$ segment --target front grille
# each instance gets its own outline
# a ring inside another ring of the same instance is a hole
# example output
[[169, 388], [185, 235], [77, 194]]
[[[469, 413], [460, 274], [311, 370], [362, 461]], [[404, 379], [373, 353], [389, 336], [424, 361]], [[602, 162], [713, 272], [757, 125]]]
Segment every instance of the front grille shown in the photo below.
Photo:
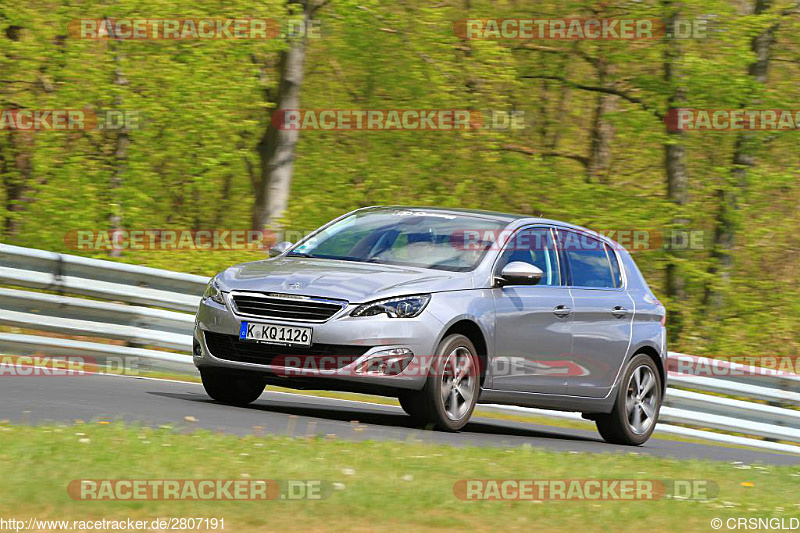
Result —
[[234, 294], [232, 297], [236, 310], [240, 314], [264, 318], [285, 319], [300, 321], [323, 322], [327, 320], [344, 307], [347, 302], [326, 300], [310, 298], [289, 298], [255, 294]]
[[[266, 365], [270, 365], [274, 362], [281, 366], [281, 358], [285, 356], [300, 357], [300, 368], [320, 368], [331, 369], [329, 360], [320, 365], [322, 358], [335, 357], [335, 368], [341, 368], [351, 363], [366, 352], [370, 348], [365, 346], [338, 345], [328, 344], [314, 344], [309, 347], [298, 347], [267, 344], [240, 340], [238, 336], [204, 331], [207, 348], [213, 356], [225, 360]], [[295, 359], [291, 366], [298, 366]]]

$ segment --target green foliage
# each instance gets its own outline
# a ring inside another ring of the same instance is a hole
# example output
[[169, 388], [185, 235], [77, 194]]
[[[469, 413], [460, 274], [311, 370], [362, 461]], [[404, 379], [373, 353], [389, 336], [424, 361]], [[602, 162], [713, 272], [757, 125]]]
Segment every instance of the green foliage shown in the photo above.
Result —
[[[309, 39], [301, 106], [307, 109], [464, 109], [525, 112], [526, 127], [520, 130], [430, 131], [302, 131], [300, 136], [286, 227], [307, 231], [353, 208], [375, 204], [442, 205], [522, 212], [570, 221], [600, 230], [692, 231], [702, 235], [702, 249], [679, 252], [674, 259], [687, 285], [687, 301], [668, 301], [662, 291], [668, 254], [663, 248], [635, 255], [645, 275], [669, 309], [686, 309], [684, 333], [672, 341], [672, 348], [697, 353], [799, 353], [798, 223], [797, 132], [758, 133], [749, 141], [757, 157], [732, 217], [736, 227], [735, 263], [729, 280], [708, 272], [721, 192], [739, 187], [731, 177], [735, 132], [689, 132], [685, 137], [690, 203], [679, 209], [666, 198], [664, 163], [665, 125], [659, 117], [673, 88], [664, 83], [664, 41], [512, 41], [462, 40], [453, 31], [453, 22], [470, 17], [599, 17], [666, 18], [662, 2], [537, 2], [497, 1], [393, 2], [332, 0], [320, 11], [321, 39]], [[0, 177], [5, 184], [26, 181], [28, 199], [13, 213], [3, 200], [0, 218], [17, 221], [20, 227], [5, 242], [68, 252], [63, 235], [70, 230], [108, 228], [111, 212], [120, 212], [127, 228], [247, 228], [253, 199], [249, 167], [258, 168], [256, 146], [269, 120], [272, 105], [266, 95], [278, 83], [277, 54], [286, 44], [280, 39], [261, 41], [82, 41], [66, 37], [67, 22], [74, 19], [109, 17], [265, 17], [285, 22], [290, 13], [284, 0], [187, 2], [145, 1], [32, 2], [12, 0], [0, 7], [0, 28], [22, 27], [18, 41], [0, 33], [0, 107], [121, 109], [138, 111], [144, 119], [141, 129], [131, 131], [121, 187], [111, 188], [118, 134], [112, 131], [41, 132], [28, 139], [0, 130]], [[785, 6], [776, 4], [766, 15], [749, 15], [728, 1], [682, 1], [681, 17], [709, 19], [708, 36], [679, 42], [678, 81], [686, 91], [686, 108], [739, 108], [755, 100], [760, 108], [797, 108], [797, 16], [780, 14]], [[208, 274], [230, 263], [264, 257], [257, 253], [195, 252], [137, 252], [124, 254], [121, 260]], [[608, 87], [642, 102], [615, 97], [604, 118], [613, 128], [610, 164], [601, 177], [589, 177], [579, 159], [589, 154], [593, 115], [601, 93], [575, 87]], [[779, 21], [766, 87], [748, 75], [752, 38]], [[702, 302], [707, 286], [723, 293], [725, 305], [711, 316]], [[30, 155], [33, 176], [25, 181], [18, 157]], [[687, 219], [683, 227], [672, 226], [677, 215]], [[128, 83], [114, 84], [117, 68]]]

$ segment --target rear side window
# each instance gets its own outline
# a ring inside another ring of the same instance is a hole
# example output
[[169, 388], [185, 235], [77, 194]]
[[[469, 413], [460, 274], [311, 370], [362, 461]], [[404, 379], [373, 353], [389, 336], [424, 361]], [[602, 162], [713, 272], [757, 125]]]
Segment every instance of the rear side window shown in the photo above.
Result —
[[606, 248], [604, 243], [588, 235], [564, 230], [561, 234], [561, 245], [564, 252], [567, 257], [572, 278], [572, 285], [579, 287], [616, 288], [615, 278]]
[[622, 280], [620, 268], [616, 255], [611, 247], [607, 243], [605, 246], [607, 254], [609, 258], [611, 266], [612, 274], [614, 282], [614, 286], [618, 288], [622, 287]]

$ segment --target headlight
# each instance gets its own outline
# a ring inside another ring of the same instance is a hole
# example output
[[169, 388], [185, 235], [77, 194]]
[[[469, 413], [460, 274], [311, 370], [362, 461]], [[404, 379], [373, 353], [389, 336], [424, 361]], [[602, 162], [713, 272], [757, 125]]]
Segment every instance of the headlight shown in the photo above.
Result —
[[430, 295], [416, 295], [380, 300], [362, 305], [350, 314], [355, 317], [377, 316], [384, 313], [393, 318], [411, 318], [420, 314], [424, 309], [430, 299]]
[[216, 278], [211, 279], [207, 285], [202, 297], [204, 299], [210, 299], [213, 301], [222, 305], [226, 305], [223, 295]]

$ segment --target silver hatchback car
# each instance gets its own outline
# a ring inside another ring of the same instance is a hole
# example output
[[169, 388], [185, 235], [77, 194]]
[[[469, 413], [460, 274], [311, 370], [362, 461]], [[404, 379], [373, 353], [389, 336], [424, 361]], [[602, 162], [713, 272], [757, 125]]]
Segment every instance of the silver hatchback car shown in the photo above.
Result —
[[633, 445], [645, 443], [654, 430], [666, 385], [665, 308], [655, 297], [628, 252], [614, 241], [583, 228], [553, 220], [470, 210], [390, 206], [359, 209], [330, 222], [295, 244], [283, 242], [269, 251], [273, 258], [231, 266], [210, 280], [198, 310], [194, 338], [194, 360], [208, 394], [218, 401], [241, 406], [256, 400], [267, 385], [360, 392], [397, 397], [403, 409], [419, 424], [455, 432], [465, 426], [478, 402], [580, 412], [594, 422], [605, 441]]

